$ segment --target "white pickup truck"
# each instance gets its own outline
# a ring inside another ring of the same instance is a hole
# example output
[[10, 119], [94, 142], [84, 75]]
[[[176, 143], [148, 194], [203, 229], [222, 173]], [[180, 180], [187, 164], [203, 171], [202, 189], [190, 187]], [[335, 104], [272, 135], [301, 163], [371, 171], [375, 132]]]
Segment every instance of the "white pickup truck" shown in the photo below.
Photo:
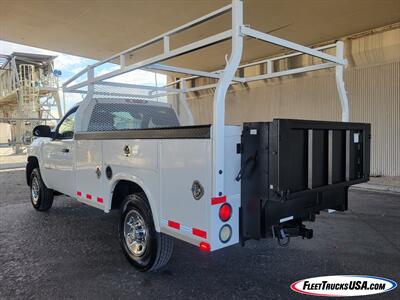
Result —
[[[128, 260], [140, 271], [157, 270], [168, 262], [173, 249], [172, 238], [177, 238], [197, 246], [204, 251], [215, 251], [248, 240], [275, 237], [280, 244], [286, 244], [290, 237], [312, 238], [314, 232], [304, 226], [303, 222], [313, 221], [322, 210], [347, 210], [348, 186], [369, 180], [370, 124], [349, 123], [348, 103], [343, 80], [343, 69], [347, 62], [343, 58], [343, 44], [339, 42], [319, 49], [311, 49], [255, 30], [243, 24], [242, 0], [233, 0], [232, 4], [93, 65], [80, 72], [64, 84], [64, 92], [86, 94], [85, 99], [66, 113], [53, 132], [48, 126], [41, 125], [34, 128], [33, 135], [37, 137], [29, 148], [26, 178], [31, 190], [31, 203], [36, 210], [45, 211], [51, 208], [54, 195], [64, 194], [76, 200], [107, 212], [114, 209], [120, 209], [119, 236], [123, 251]], [[277, 119], [270, 122], [245, 123], [234, 126], [225, 124], [225, 98], [230, 85], [317, 70], [335, 67], [335, 77], [341, 102], [343, 122], [335, 122]], [[268, 73], [251, 77], [236, 77], [242, 53], [244, 35], [291, 49], [299, 52], [260, 62], [269, 66]], [[107, 80], [144, 67], [159, 70], [217, 79], [217, 83], [187, 89], [185, 78], [181, 80], [178, 88], [142, 86]], [[225, 41], [232, 38], [232, 52], [223, 71], [207, 72], [160, 64], [174, 57]], [[232, 15], [232, 29], [172, 50], [169, 43], [169, 37], [231, 11]], [[195, 90], [215, 88], [214, 101], [207, 111], [213, 111], [212, 124], [199, 126], [192, 114], [183, 122], [185, 112], [191, 109], [185, 100], [178, 104], [175, 98]], [[329, 62], [280, 72], [274, 71], [272, 62], [305, 53]], [[140, 62], [126, 64], [133, 52], [160, 41], [164, 43], [163, 53]], [[121, 68], [95, 77], [95, 68], [117, 59]], [[337, 49], [335, 57], [322, 51], [329, 48]], [[87, 76], [84, 82], [73, 82], [83, 75]], [[109, 87], [120, 87], [120, 92], [110, 91]], [[139, 97], [136, 92], [138, 88], [145, 92]]]
[[[257, 239], [273, 235], [281, 241], [290, 236], [312, 237], [312, 231], [304, 227], [302, 221], [312, 221], [320, 210], [329, 209], [345, 210], [347, 205], [347, 187], [351, 184], [367, 180], [363, 172], [351, 171], [350, 179], [346, 180], [343, 160], [338, 158], [335, 163], [337, 171], [332, 173], [337, 184], [328, 184], [323, 167], [314, 166], [314, 173], [322, 172], [313, 180], [312, 189], [306, 184], [307, 162], [303, 159], [307, 142], [304, 137], [309, 128], [315, 128], [315, 148], [324, 142], [324, 130], [327, 138], [333, 128], [338, 136], [333, 140], [340, 153], [345, 147], [341, 140], [346, 131], [356, 132], [358, 141], [350, 140], [353, 146], [366, 144], [365, 134], [368, 127], [364, 124], [285, 120], [276, 120], [271, 123], [246, 123], [242, 126], [225, 126], [225, 194], [212, 197], [212, 150], [211, 125], [180, 127], [176, 113], [169, 105], [146, 100], [116, 99], [97, 99], [94, 105], [76, 105], [66, 114], [53, 131], [48, 126], [42, 125], [36, 127], [33, 132], [35, 139], [28, 150], [27, 181], [31, 189], [31, 201], [34, 208], [42, 212], [50, 209], [55, 195], [63, 194], [108, 213], [111, 209], [121, 209], [119, 236], [124, 254], [133, 265], [141, 270], [155, 270], [168, 262], [172, 252], [172, 236], [198, 246], [201, 250], [212, 251], [252, 238]], [[274, 168], [283, 160], [290, 165], [277, 172]], [[76, 132], [75, 127], [86, 126], [87, 130]], [[359, 160], [362, 154], [351, 155], [352, 160]], [[324, 161], [323, 154], [319, 153], [315, 160]], [[269, 150], [265, 150], [265, 143], [269, 143]], [[289, 147], [293, 140], [298, 144]]]

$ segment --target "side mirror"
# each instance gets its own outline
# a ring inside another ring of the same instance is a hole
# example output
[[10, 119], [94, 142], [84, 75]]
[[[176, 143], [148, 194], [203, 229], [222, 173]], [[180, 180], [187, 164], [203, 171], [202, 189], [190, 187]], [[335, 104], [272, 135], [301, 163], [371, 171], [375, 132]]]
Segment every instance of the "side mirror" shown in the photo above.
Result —
[[50, 126], [46, 125], [37, 125], [33, 130], [33, 136], [40, 137], [52, 137], [52, 134]]

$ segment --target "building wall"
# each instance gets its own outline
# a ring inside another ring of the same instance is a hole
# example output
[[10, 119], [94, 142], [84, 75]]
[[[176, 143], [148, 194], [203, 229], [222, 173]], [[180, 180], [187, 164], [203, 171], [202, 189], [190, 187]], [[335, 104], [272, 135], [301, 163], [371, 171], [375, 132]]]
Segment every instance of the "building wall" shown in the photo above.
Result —
[[[388, 32], [373, 33], [356, 39], [346, 41], [347, 48], [350, 65], [345, 72], [345, 80], [349, 101], [351, 122], [368, 122], [372, 125], [371, 175], [400, 176], [400, 29]], [[277, 80], [258, 82], [246, 87], [235, 86], [228, 94], [226, 112], [226, 124], [240, 124], [247, 121], [269, 121], [275, 118], [289, 118], [340, 121], [341, 109], [335, 83], [333, 71], [321, 71], [317, 73]], [[188, 101], [193, 111], [195, 120], [199, 123], [210, 123], [212, 119], [212, 92], [200, 95], [191, 95]]]
[[11, 139], [11, 128], [10, 124], [6, 123], [0, 123], [0, 144], [8, 144]]

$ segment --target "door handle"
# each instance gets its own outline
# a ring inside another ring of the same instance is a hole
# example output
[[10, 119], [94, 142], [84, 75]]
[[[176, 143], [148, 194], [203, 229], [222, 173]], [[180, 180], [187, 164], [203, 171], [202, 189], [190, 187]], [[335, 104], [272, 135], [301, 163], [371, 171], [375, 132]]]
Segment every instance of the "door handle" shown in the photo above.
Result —
[[69, 149], [68, 148], [64, 148], [60, 151], [64, 153], [69, 153]]
[[131, 154], [131, 148], [127, 145], [125, 145], [123, 149], [123, 151], [126, 157], [129, 157]]

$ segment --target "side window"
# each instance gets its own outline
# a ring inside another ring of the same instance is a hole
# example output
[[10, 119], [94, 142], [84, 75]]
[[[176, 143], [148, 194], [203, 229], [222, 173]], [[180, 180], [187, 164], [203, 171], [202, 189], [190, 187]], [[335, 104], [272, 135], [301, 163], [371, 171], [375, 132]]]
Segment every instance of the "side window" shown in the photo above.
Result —
[[59, 139], [69, 139], [73, 138], [74, 131], [74, 127], [75, 113], [77, 112], [73, 112], [64, 119], [58, 128], [57, 137]]

